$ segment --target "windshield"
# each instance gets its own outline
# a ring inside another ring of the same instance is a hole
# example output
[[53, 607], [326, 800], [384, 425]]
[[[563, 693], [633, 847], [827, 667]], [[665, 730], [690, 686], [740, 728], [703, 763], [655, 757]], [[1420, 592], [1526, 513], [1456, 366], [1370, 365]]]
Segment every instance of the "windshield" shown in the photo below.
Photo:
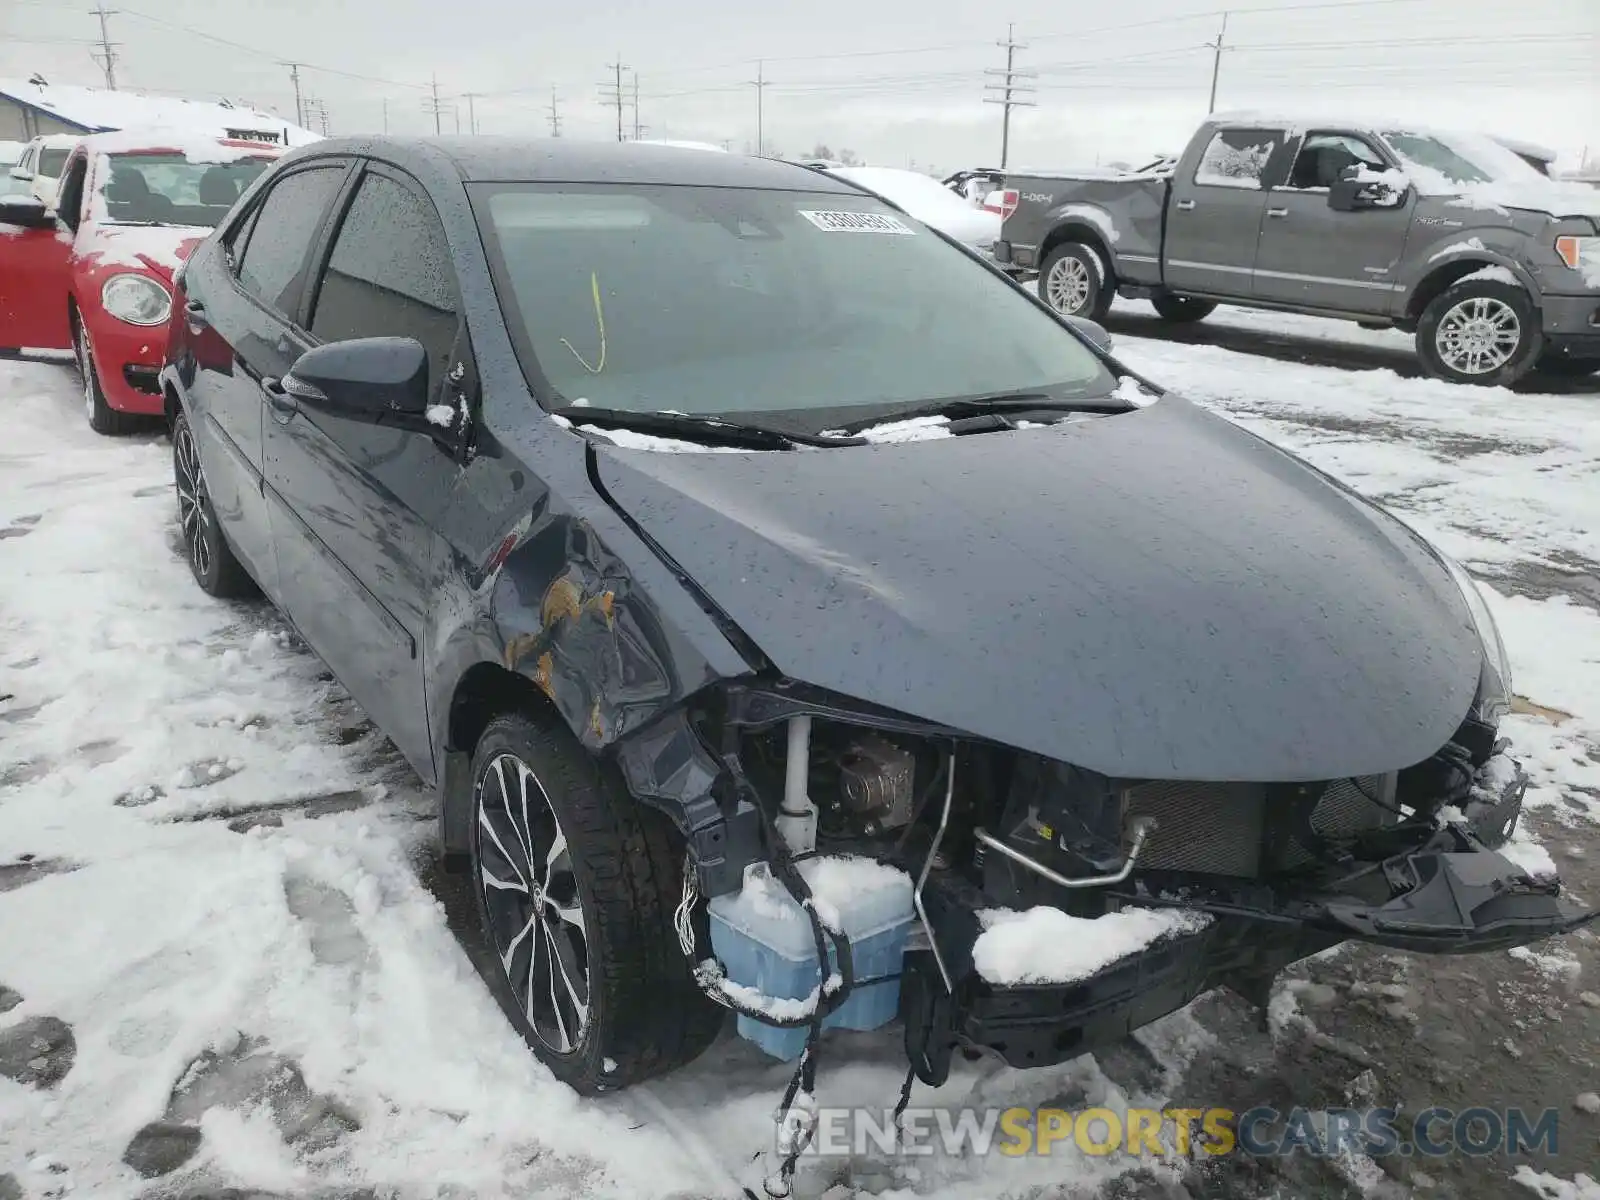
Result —
[[1388, 131], [1382, 136], [1397, 156], [1410, 180], [1423, 194], [1453, 194], [1473, 185], [1489, 183], [1542, 184], [1549, 181], [1514, 152], [1489, 138], [1457, 133], [1444, 134], [1401, 131]]
[[158, 153], [150, 154], [111, 154], [102, 189], [109, 221], [215, 228], [245, 188], [270, 165], [270, 157], [245, 157], [226, 162], [192, 162], [182, 153]]
[[575, 404], [643, 412], [671, 410], [689, 414], [792, 413], [815, 429], [853, 409], [894, 408], [946, 397], [1021, 391], [1067, 397], [1108, 395], [1117, 381], [1080, 341], [996, 274], [942, 241], [927, 228], [865, 195], [678, 186], [483, 184], [473, 187], [474, 204], [495, 264], [500, 303], [541, 402], [552, 408]]
[[70, 147], [61, 149], [42, 149], [39, 155], [39, 164], [36, 174], [53, 178], [59, 178], [66, 161], [70, 154]]

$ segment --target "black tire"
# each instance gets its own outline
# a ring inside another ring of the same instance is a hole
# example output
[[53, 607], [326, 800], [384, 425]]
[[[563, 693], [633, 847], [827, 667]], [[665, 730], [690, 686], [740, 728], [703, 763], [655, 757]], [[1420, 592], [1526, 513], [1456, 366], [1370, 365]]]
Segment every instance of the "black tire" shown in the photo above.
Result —
[[[494, 959], [479, 965], [499, 1003], [532, 1049], [557, 1077], [585, 1095], [622, 1088], [674, 1070], [700, 1055], [716, 1039], [725, 1011], [706, 999], [694, 982], [674, 930], [673, 915], [681, 896], [683, 845], [665, 817], [634, 800], [616, 769], [593, 758], [555, 717], [512, 713], [492, 720], [479, 740], [473, 759], [473, 804], [470, 875], [481, 930]], [[523, 946], [544, 951], [544, 963], [584, 968], [582, 988], [570, 974], [540, 980], [533, 960], [523, 972]], [[521, 821], [505, 814], [519, 811], [525, 794], [529, 818]], [[544, 882], [528, 864], [545, 862]], [[506, 843], [508, 833], [533, 854]]]
[[1451, 382], [1487, 386], [1503, 386], [1515, 383], [1534, 369], [1545, 345], [1538, 314], [1526, 290], [1514, 284], [1482, 278], [1453, 284], [1425, 307], [1416, 331], [1416, 351], [1427, 375]]
[[95, 432], [110, 436], [122, 435], [134, 431], [139, 425], [138, 415], [121, 412], [111, 407], [106, 400], [93, 355], [92, 344], [79, 316], [74, 311], [71, 321], [73, 345], [85, 399], [85, 409], [89, 425]]
[[1538, 361], [1535, 367], [1536, 372], [1555, 378], [1577, 378], [1600, 372], [1600, 358], [1555, 355], [1547, 352]]
[[1166, 321], [1176, 323], [1188, 323], [1200, 321], [1211, 314], [1217, 307], [1216, 302], [1168, 294], [1163, 294], [1152, 298], [1151, 303], [1158, 315]]
[[217, 520], [209, 495], [195, 440], [186, 414], [180, 410], [174, 419], [172, 433], [175, 488], [177, 495], [180, 532], [190, 570], [203, 591], [217, 598], [241, 598], [257, 594], [256, 584], [232, 551]]
[[1097, 251], [1086, 244], [1069, 241], [1057, 245], [1047, 254], [1041, 266], [1037, 286], [1039, 297], [1055, 311], [1063, 315], [1082, 317], [1099, 322], [1103, 320], [1111, 305], [1115, 290], [1113, 282], [1108, 278], [1108, 268]]

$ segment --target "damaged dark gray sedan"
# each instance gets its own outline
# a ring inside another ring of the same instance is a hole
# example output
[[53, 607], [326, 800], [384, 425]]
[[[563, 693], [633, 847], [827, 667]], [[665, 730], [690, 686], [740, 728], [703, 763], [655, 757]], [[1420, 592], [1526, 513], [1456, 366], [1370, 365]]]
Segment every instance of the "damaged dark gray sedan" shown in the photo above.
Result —
[[558, 1076], [584, 1091], [624, 1086], [688, 1062], [736, 1011], [741, 1034], [812, 1071], [832, 1029], [900, 1024], [915, 1075], [942, 1082], [955, 1047], [991, 1047], [1017, 1066], [1053, 1063], [1115, 1038], [1222, 984], [1261, 1001], [1281, 967], [1348, 938], [1438, 954], [1501, 949], [1572, 930], [1594, 917], [1498, 852], [1517, 824], [1526, 780], [1497, 734], [1512, 682], [1494, 622], [1469, 577], [1407, 527], [1286, 452], [1134, 376], [1109, 356], [1097, 330], [1071, 326], [977, 258], [872, 194], [797, 166], [689, 149], [474, 140], [327, 140], [289, 155], [255, 184], [181, 272], [165, 372], [180, 518], [195, 579], [215, 595], [262, 589], [436, 791], [444, 852], [471, 872], [493, 989], [529, 1043]]

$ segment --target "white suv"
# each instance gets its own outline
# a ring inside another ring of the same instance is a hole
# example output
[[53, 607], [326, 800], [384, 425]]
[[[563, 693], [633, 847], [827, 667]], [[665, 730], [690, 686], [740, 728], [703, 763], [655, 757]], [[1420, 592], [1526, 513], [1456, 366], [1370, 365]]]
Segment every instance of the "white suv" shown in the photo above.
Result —
[[21, 158], [10, 171], [11, 177], [25, 183], [33, 196], [49, 207], [54, 207], [60, 175], [70, 153], [81, 138], [77, 135], [42, 135], [32, 139], [24, 150]]

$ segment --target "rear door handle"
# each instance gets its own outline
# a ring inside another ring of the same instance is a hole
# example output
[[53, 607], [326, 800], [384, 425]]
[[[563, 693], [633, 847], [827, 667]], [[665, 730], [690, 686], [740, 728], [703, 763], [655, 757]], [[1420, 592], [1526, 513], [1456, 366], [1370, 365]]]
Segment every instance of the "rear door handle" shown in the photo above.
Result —
[[1271, 218], [1285, 218], [1288, 214], [1288, 210], [1285, 206], [1281, 208], [1270, 208], [1266, 210], [1266, 215]]
[[294, 397], [287, 392], [279, 379], [271, 377], [262, 377], [260, 384], [269, 404], [278, 412], [287, 415], [292, 415], [298, 411], [298, 404]]
[[1196, 206], [1196, 202], [1191, 199], [1181, 199], [1176, 202], [1176, 208], [1181, 211], [1192, 211]]

